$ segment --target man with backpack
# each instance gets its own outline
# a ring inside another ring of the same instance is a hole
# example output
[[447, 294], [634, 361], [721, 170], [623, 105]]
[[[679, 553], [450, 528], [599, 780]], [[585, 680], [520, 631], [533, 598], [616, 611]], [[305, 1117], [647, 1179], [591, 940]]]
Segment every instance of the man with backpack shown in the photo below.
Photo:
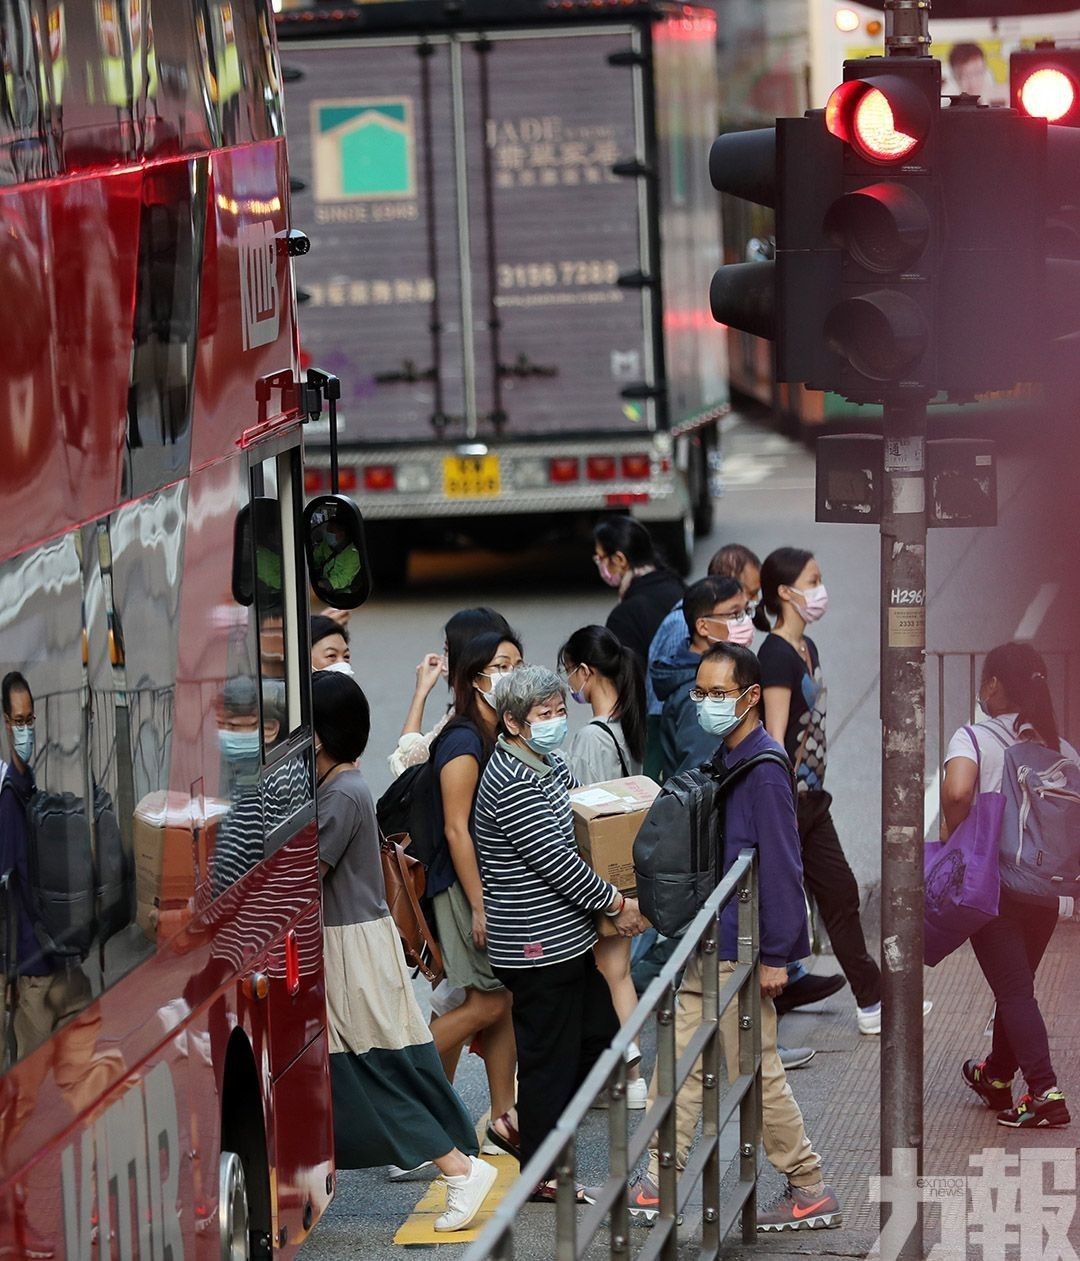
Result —
[[[695, 794], [693, 773], [687, 777], [683, 797], [687, 818], [681, 846], [692, 850], [695, 806], [707, 799], [719, 812], [720, 836], [709, 830], [718, 845], [716, 878], [720, 880], [745, 848], [755, 848], [758, 857], [763, 1133], [766, 1156], [786, 1179], [785, 1190], [757, 1216], [759, 1232], [841, 1226], [842, 1216], [836, 1194], [822, 1179], [822, 1160], [812, 1147], [777, 1051], [777, 1019], [773, 1000], [787, 984], [787, 963], [810, 953], [791, 767], [782, 748], [763, 728], [760, 712], [762, 693], [758, 660], [747, 647], [720, 641], [703, 654], [691, 695], [701, 728], [721, 743], [712, 764], [719, 786], [703, 781]], [[678, 993], [676, 1033], [679, 1056], [700, 1024], [704, 1002], [701, 956], [690, 960]], [[702, 1070], [700, 1060], [680, 1092], [677, 1110], [677, 1167], [685, 1169], [702, 1105]], [[658, 1151], [651, 1148], [648, 1170], [629, 1187], [631, 1216], [651, 1222], [659, 1214]], [[733, 899], [721, 914], [720, 985], [737, 965], [737, 904]], [[719, 1017], [730, 1082], [738, 1076], [738, 1003], [732, 1002]], [[661, 870], [664, 841], [658, 837], [654, 855], [635, 845], [642, 909], [649, 913], [641, 878], [643, 863], [652, 856], [655, 875], [669, 875]], [[681, 830], [667, 825], [664, 832], [670, 838]], [[681, 856], [672, 854], [668, 865], [675, 867]], [[648, 838], [648, 819], [642, 831]]]
[[14, 1046], [16, 1057], [23, 1057], [47, 1039], [54, 1030], [88, 1004], [89, 984], [80, 968], [68, 969], [40, 947], [34, 924], [30, 874], [30, 836], [26, 810], [37, 788], [30, 762], [35, 747], [35, 720], [33, 696], [24, 675], [12, 670], [0, 683], [5, 732], [11, 756], [0, 790], [0, 876], [8, 875], [10, 905], [14, 905], [16, 922], [14, 937], [15, 961], [4, 961], [10, 972], [5, 978], [4, 1010], [13, 1012]]

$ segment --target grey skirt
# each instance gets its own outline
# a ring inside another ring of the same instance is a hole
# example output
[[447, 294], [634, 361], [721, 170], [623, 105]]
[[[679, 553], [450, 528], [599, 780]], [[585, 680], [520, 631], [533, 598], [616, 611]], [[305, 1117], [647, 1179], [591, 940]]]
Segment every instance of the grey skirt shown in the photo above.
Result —
[[486, 952], [477, 950], [471, 937], [472, 911], [468, 899], [458, 882], [448, 889], [434, 896], [432, 900], [438, 937], [448, 981], [452, 986], [490, 992], [505, 989], [494, 975]]

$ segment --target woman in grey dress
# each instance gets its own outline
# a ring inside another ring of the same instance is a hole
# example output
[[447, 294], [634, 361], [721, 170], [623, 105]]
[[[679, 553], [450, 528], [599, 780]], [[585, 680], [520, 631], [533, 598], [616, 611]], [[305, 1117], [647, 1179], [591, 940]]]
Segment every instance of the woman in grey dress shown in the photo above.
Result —
[[443, 1175], [447, 1188], [447, 1211], [436, 1220], [436, 1230], [462, 1230], [472, 1222], [496, 1180], [496, 1168], [480, 1159], [471, 1120], [447, 1079], [413, 993], [396, 928], [387, 908], [379, 854], [379, 832], [370, 791], [355, 763], [366, 747], [370, 728], [369, 709], [363, 693], [355, 681], [339, 673], [318, 672], [312, 686], [318, 795], [320, 873], [323, 877], [324, 958], [336, 1159], [339, 1168], [363, 1168], [392, 1163], [407, 1169], [433, 1163]]

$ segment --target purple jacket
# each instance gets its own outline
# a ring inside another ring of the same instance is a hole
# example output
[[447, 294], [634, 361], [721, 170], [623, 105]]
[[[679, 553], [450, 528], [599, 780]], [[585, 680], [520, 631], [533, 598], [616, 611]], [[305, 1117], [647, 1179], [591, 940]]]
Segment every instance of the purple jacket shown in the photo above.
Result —
[[[800, 842], [790, 773], [776, 763], [766, 763], [749, 771], [726, 795], [723, 868], [726, 873], [745, 847], [758, 850], [760, 963], [779, 968], [810, 953]], [[729, 769], [765, 750], [785, 752], [761, 725], [730, 752], [723, 743], [714, 760], [717, 767]], [[721, 916], [721, 960], [737, 960], [737, 901], [731, 901]]]
[[33, 772], [28, 769], [20, 772], [12, 762], [8, 767], [0, 794], [0, 875], [11, 871], [14, 876], [14, 894], [17, 922], [16, 942], [18, 975], [47, 975], [53, 971], [52, 960], [42, 954], [34, 929], [29, 894], [29, 871], [28, 862], [29, 840], [25, 808], [36, 790]]

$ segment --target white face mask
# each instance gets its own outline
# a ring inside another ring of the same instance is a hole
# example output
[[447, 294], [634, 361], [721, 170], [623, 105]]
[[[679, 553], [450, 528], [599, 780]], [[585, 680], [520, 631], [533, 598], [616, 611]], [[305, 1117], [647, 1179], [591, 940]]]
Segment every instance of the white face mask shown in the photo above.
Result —
[[343, 674], [350, 678], [355, 678], [355, 673], [350, 662], [344, 660], [340, 660], [330, 665], [323, 668], [327, 672], [333, 672]]
[[487, 703], [494, 709], [496, 705], [496, 699], [499, 689], [510, 676], [512, 670], [503, 672], [481, 672], [479, 677], [486, 677], [490, 682], [490, 691], [485, 691], [475, 684], [475, 688]]

